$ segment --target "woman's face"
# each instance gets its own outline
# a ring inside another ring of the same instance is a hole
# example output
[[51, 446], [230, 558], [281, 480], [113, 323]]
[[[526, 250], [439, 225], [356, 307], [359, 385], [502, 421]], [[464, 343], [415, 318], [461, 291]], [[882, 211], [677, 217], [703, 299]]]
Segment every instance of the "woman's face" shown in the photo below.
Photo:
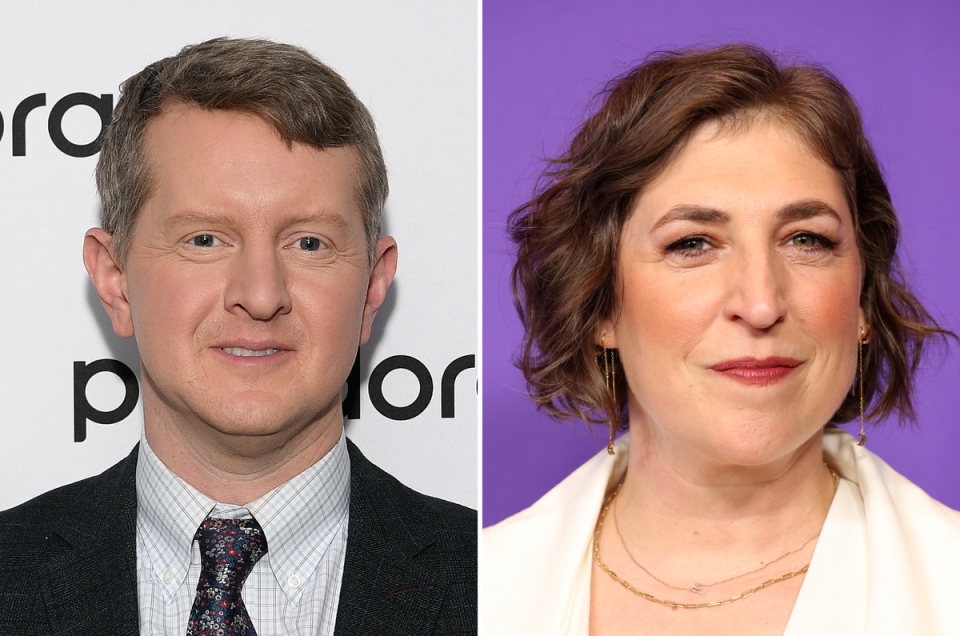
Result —
[[639, 198], [622, 232], [619, 263], [622, 280], [621, 310], [613, 319], [602, 321], [598, 338], [605, 333], [605, 346], [618, 348], [631, 392], [629, 399], [631, 428], [644, 427], [644, 439], [679, 445], [722, 462], [748, 466], [766, 463], [794, 452], [828, 421], [850, 388], [855, 375], [859, 326], [864, 324], [859, 305], [861, 269], [851, 214], [835, 171], [811, 153], [792, 132], [778, 124], [759, 122], [742, 132], [718, 132], [717, 124], [706, 124], [666, 170]]

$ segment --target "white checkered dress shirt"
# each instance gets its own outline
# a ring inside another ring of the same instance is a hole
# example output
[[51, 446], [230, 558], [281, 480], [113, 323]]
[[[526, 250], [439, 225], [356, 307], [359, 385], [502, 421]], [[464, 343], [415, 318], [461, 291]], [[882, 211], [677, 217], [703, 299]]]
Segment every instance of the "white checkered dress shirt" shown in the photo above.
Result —
[[143, 436], [139, 451], [136, 479], [137, 501], [137, 549], [140, 631], [143, 635], [185, 636], [201, 568], [200, 550], [193, 537], [206, 516], [237, 519], [254, 516], [264, 531], [269, 551], [255, 566], [242, 588], [242, 597], [258, 636], [333, 635], [344, 564], [348, 529], [350, 461], [343, 434], [333, 449], [309, 469], [245, 507], [216, 503], [180, 479], [159, 460]]

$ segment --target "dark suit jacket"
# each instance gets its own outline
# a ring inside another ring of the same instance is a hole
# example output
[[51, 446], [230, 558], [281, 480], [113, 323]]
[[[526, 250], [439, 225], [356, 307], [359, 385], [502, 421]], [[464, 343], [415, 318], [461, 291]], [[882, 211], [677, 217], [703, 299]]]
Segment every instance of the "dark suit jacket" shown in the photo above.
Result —
[[[29, 635], [124, 636], [138, 634], [135, 477], [138, 448], [129, 456], [100, 475], [51, 491], [0, 515], [0, 636]], [[334, 635], [475, 634], [477, 630], [477, 524], [475, 511], [414, 492], [374, 465], [348, 440], [351, 463], [351, 487], [347, 550]]]

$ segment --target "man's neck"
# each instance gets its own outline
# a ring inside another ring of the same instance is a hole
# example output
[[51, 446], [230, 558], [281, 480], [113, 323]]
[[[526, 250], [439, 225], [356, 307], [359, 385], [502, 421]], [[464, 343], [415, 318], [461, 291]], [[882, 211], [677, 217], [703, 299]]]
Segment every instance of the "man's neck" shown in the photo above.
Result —
[[165, 466], [191, 486], [217, 502], [238, 505], [246, 505], [288, 481], [320, 460], [335, 446], [343, 431], [342, 416], [312, 423], [296, 434], [288, 436], [247, 436], [227, 435], [210, 430], [197, 435], [195, 427], [184, 427], [167, 418], [149, 417], [145, 408], [145, 434], [150, 447]]

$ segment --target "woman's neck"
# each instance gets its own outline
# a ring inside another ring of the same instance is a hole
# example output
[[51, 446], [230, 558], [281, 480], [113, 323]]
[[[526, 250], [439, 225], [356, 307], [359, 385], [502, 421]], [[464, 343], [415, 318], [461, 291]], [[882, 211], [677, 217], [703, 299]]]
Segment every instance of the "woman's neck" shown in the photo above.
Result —
[[631, 446], [628, 471], [616, 504], [616, 521], [628, 547], [667, 575], [680, 576], [722, 576], [750, 565], [766, 562], [795, 547], [818, 532], [825, 518], [834, 494], [834, 480], [822, 459], [822, 429], [793, 453], [758, 466], [744, 466], [727, 463], [689, 446], [680, 447], [660, 438], [644, 426], [634, 426], [631, 431]]

